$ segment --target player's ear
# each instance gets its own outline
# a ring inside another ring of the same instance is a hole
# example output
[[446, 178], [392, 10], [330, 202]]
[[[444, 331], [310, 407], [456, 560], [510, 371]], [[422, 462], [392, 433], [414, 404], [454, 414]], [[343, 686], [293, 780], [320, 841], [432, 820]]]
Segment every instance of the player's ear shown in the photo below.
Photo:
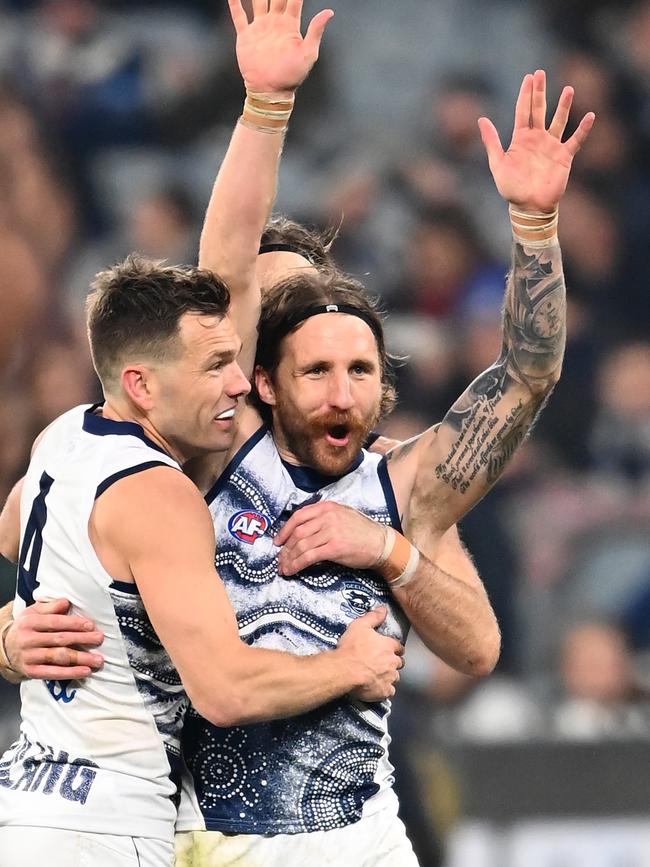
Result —
[[262, 402], [272, 406], [276, 406], [276, 397], [272, 379], [268, 372], [259, 365], [256, 365], [254, 373], [256, 390]]
[[121, 382], [124, 392], [130, 401], [134, 404], [141, 410], [145, 412], [149, 411], [153, 408], [154, 402], [154, 392], [155, 390], [152, 371], [147, 367], [143, 365], [131, 365], [122, 369], [121, 376]]

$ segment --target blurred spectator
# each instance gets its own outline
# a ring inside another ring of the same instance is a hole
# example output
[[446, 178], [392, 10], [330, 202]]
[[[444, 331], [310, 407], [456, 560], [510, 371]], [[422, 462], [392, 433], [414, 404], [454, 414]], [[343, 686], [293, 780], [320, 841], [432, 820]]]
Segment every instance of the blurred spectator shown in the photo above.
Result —
[[101, 204], [93, 199], [89, 173], [91, 162], [97, 151], [106, 145], [142, 142], [147, 137], [144, 82], [144, 55], [133, 34], [94, 0], [42, 0], [34, 11], [14, 61], [15, 74], [25, 92], [45, 118], [61, 149], [78, 199], [83, 209], [85, 230], [100, 226]]
[[102, 241], [82, 247], [81, 252], [71, 265], [67, 278], [66, 309], [77, 325], [76, 331], [81, 333], [83, 329], [85, 299], [95, 274], [108, 263], [120, 261], [130, 252], [134, 250], [150, 258], [164, 260], [171, 264], [195, 264], [198, 259], [198, 245], [200, 220], [193, 203], [183, 189], [171, 185], [166, 188], [155, 190], [136, 204], [126, 216], [119, 232]]
[[471, 70], [457, 70], [436, 83], [430, 94], [421, 125], [418, 150], [396, 165], [396, 174], [413, 206], [424, 208], [433, 208], [460, 203], [471, 216], [482, 243], [497, 257], [505, 256], [509, 253], [510, 232], [503, 205], [486, 170], [486, 158], [477, 127], [477, 119], [482, 116], [494, 116], [494, 93], [487, 79]]
[[623, 345], [608, 355], [603, 362], [598, 379], [599, 401], [590, 441], [591, 458], [595, 469], [637, 482], [650, 478], [650, 343], [632, 343]]
[[623, 632], [613, 625], [595, 622], [575, 625], [563, 637], [561, 646], [560, 671], [564, 696], [554, 713], [554, 731], [562, 738], [593, 740], [604, 737], [649, 736], [650, 706], [647, 693], [640, 687], [629, 648]]
[[3, 369], [13, 364], [17, 370], [24, 361], [28, 348], [27, 338], [33, 335], [45, 317], [52, 318], [52, 300], [56, 293], [58, 272], [70, 244], [73, 226], [72, 207], [66, 192], [51, 173], [42, 149], [35, 120], [27, 107], [7, 88], [0, 91], [0, 159], [0, 250], [3, 266], [0, 282], [0, 381]]
[[497, 306], [503, 296], [504, 282], [504, 269], [493, 261], [478, 237], [471, 221], [458, 206], [424, 211], [412, 232], [406, 256], [406, 281], [394, 298], [395, 306], [411, 308], [418, 313], [443, 321], [461, 313], [462, 306], [482, 294], [491, 294]]

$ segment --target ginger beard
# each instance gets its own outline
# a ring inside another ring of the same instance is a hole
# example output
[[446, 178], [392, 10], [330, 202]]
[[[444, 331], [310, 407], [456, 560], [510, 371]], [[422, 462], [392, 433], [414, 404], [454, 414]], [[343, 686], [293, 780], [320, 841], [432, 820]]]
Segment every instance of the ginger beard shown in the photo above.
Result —
[[340, 475], [346, 472], [365, 443], [379, 416], [379, 403], [368, 416], [364, 417], [357, 410], [339, 411], [330, 411], [322, 414], [305, 417], [291, 402], [278, 395], [278, 401], [274, 413], [274, 433], [280, 437], [301, 465], [310, 467], [326, 475]]
[[258, 368], [257, 385], [263, 400], [272, 406], [274, 439], [283, 458], [330, 476], [341, 475], [348, 471], [379, 417], [382, 397], [381, 365], [375, 336], [366, 322], [357, 317], [340, 312], [313, 315], [283, 339], [282, 356], [272, 376]]

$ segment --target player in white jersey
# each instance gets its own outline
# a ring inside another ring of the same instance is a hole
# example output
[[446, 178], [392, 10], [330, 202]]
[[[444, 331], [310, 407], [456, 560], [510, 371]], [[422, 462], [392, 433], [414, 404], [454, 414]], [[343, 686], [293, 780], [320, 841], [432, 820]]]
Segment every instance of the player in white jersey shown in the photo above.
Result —
[[[120, 846], [114, 837], [136, 838], [125, 843], [133, 858], [138, 851], [145, 863], [169, 860], [168, 827], [173, 820], [180, 767], [180, 730], [187, 702], [179, 677], [151, 627], [134, 584], [113, 581], [98, 558], [87, 530], [96, 499], [121, 479], [157, 466], [179, 470], [178, 462], [145, 436], [140, 426], [93, 415], [93, 409], [80, 407], [63, 415], [47, 430], [34, 454], [24, 482], [22, 501], [23, 530], [19, 564], [16, 612], [42, 595], [65, 595], [77, 610], [91, 612], [103, 631], [105, 664], [88, 692], [73, 680], [27, 681], [22, 688], [22, 723], [19, 741], [0, 760], [0, 822], [11, 827], [0, 830], [0, 864], [8, 863], [31, 863], [26, 837], [32, 835], [31, 826], [92, 832], [96, 838], [92, 846], [101, 864]], [[56, 847], [61, 835], [44, 834], [47, 847]]]
[[352, 690], [360, 699], [390, 695], [400, 664], [400, 643], [374, 632], [383, 615], [373, 611], [361, 628], [350, 630], [332, 653], [305, 658], [250, 649], [239, 639], [235, 618], [214, 567], [214, 535], [208, 512], [197, 490], [180, 470], [189, 458], [227, 446], [232, 437], [234, 405], [249, 387], [236, 361], [240, 343], [227, 317], [229, 291], [209, 272], [166, 267], [131, 258], [99, 276], [89, 307], [89, 332], [94, 362], [107, 399], [101, 407], [81, 407], [70, 411], [49, 426], [34, 450], [21, 495], [21, 535], [16, 612], [38, 600], [64, 595], [80, 613], [91, 614], [104, 633], [104, 666], [93, 680], [31, 680], [23, 684], [20, 740], [0, 759], [0, 865], [36, 865], [49, 848], [48, 863], [55, 865], [134, 863], [161, 865], [173, 863], [171, 843], [182, 768], [178, 743], [188, 696], [217, 725], [297, 714]]

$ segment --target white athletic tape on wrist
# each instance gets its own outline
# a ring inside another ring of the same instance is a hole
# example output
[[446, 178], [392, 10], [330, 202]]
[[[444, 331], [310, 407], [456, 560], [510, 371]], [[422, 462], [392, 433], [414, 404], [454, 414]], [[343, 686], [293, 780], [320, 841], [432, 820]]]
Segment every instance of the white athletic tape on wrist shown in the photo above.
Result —
[[420, 555], [418, 550], [403, 536], [390, 527], [386, 527], [386, 533], [383, 552], [375, 566], [391, 588], [397, 588], [405, 586], [413, 577], [417, 569]]
[[239, 121], [242, 125], [260, 132], [272, 134], [286, 132], [288, 122], [292, 112], [294, 103], [294, 96], [286, 97], [275, 97], [270, 94], [256, 93], [247, 90], [243, 111]]
[[557, 229], [558, 225], [558, 210], [557, 206], [552, 213], [529, 213], [517, 210], [512, 205], [508, 207], [514, 239], [519, 243], [528, 247], [539, 248], [552, 246], [558, 243]]

